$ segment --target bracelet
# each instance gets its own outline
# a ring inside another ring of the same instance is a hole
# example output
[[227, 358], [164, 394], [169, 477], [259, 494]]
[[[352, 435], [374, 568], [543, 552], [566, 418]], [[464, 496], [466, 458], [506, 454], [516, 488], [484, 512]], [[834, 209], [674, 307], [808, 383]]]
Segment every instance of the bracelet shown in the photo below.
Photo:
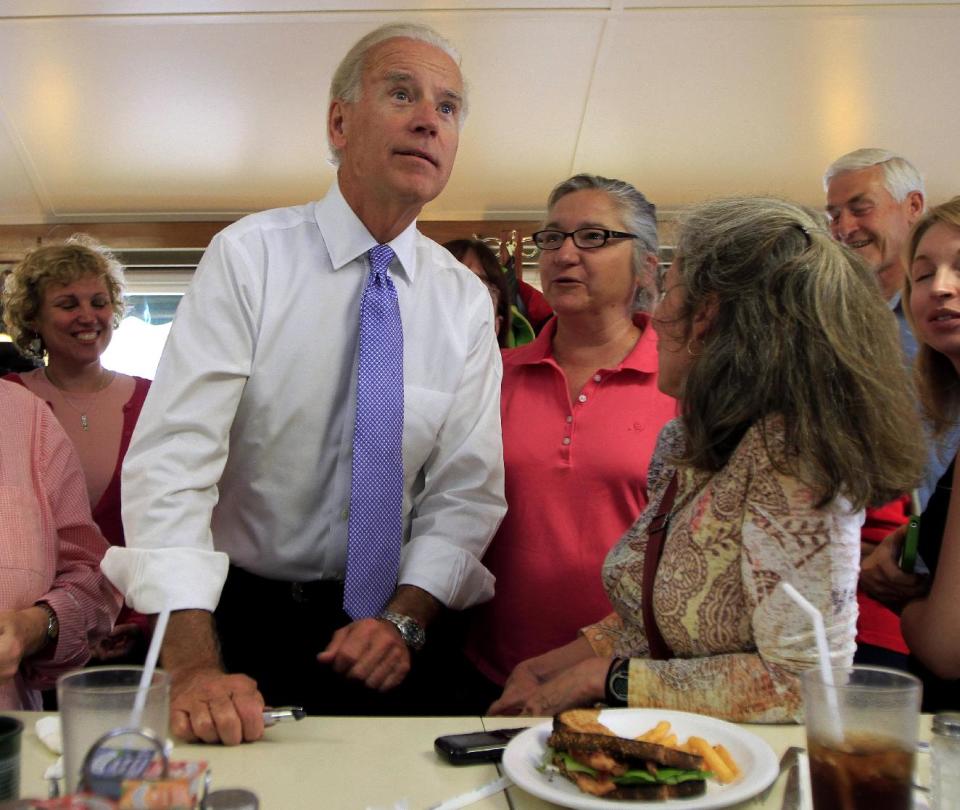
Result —
[[628, 687], [630, 658], [614, 658], [608, 670], [605, 685], [605, 701], [608, 706], [618, 707], [628, 705]]

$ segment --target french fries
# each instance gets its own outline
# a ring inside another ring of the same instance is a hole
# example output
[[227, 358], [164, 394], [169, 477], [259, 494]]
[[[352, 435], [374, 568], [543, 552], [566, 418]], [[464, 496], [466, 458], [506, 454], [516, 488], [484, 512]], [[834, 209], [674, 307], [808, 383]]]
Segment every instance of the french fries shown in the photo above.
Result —
[[680, 743], [676, 734], [671, 732], [671, 724], [666, 721], [660, 721], [657, 725], [634, 739], [641, 741], [650, 742], [701, 756], [704, 760], [706, 769], [713, 773], [718, 782], [725, 784], [735, 781], [741, 773], [740, 768], [728, 750], [722, 745], [711, 746], [709, 742], [702, 737], [690, 736], [685, 743]]
[[671, 727], [669, 722], [661, 721], [654, 728], [637, 738], [640, 741], [655, 743], [660, 744], [662, 739], [666, 737]]

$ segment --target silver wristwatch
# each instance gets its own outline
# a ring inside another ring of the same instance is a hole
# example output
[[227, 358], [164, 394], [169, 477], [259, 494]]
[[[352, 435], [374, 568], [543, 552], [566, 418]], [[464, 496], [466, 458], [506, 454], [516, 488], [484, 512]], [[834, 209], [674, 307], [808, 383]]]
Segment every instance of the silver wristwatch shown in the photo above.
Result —
[[380, 612], [378, 617], [392, 624], [396, 627], [407, 646], [414, 651], [419, 651], [424, 646], [426, 638], [423, 626], [412, 617], [387, 610]]

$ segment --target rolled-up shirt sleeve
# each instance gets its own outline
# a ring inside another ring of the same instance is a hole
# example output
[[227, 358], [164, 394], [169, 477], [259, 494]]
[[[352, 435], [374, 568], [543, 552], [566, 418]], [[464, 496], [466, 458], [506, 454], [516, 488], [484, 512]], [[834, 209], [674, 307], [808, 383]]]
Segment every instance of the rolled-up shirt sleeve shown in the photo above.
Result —
[[107, 575], [126, 595], [127, 604], [141, 613], [158, 613], [162, 608], [214, 610], [227, 574], [228, 555], [214, 550], [211, 532], [211, 513], [218, 499], [218, 484], [227, 460], [230, 430], [249, 373], [256, 339], [260, 290], [237, 243], [216, 237], [197, 269], [192, 285], [181, 302], [155, 380], [142, 411], [122, 470], [123, 512], [127, 548], [112, 547], [102, 565]]
[[480, 561], [506, 510], [503, 488], [503, 465], [500, 408], [501, 358], [492, 323], [493, 314], [489, 296], [484, 289], [482, 298], [472, 298], [468, 315], [470, 344], [460, 380], [435, 445], [422, 470], [422, 489], [415, 495], [409, 542], [403, 550], [399, 582], [421, 587], [450, 608], [462, 609], [493, 598], [494, 577]]

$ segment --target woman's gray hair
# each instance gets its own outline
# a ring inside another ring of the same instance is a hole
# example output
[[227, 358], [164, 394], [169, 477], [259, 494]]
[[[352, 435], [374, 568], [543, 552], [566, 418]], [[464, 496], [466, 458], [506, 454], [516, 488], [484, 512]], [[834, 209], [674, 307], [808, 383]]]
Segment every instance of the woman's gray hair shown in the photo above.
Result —
[[896, 201], [901, 202], [912, 192], [919, 192], [925, 195], [924, 180], [919, 171], [905, 158], [891, 151], [877, 148], [862, 148], [846, 154], [834, 161], [826, 171], [823, 179], [824, 191], [828, 190], [829, 183], [836, 176], [847, 172], [863, 170], [877, 166], [882, 166], [884, 174], [884, 186]]
[[[677, 239], [674, 264], [682, 299], [673, 324], [681, 347], [695, 357], [679, 398], [688, 441], [682, 461], [696, 468], [715, 471], [723, 467], [747, 430], [756, 423], [768, 428], [771, 417], [782, 422], [786, 439], [785, 455], [773, 461], [778, 468], [802, 478], [821, 506], [841, 494], [856, 508], [890, 500], [916, 484], [924, 459], [915, 437], [920, 434], [913, 387], [900, 359], [899, 332], [894, 318], [877, 292], [873, 274], [861, 258], [831, 238], [818, 213], [791, 202], [773, 198], [740, 198], [714, 201], [697, 206], [683, 217]], [[712, 313], [704, 336], [690, 341], [696, 314]]]
[[[352, 103], [357, 103], [361, 99], [363, 74], [367, 55], [371, 49], [390, 39], [401, 38], [422, 41], [439, 49], [448, 55], [460, 69], [461, 57], [459, 51], [447, 40], [431, 27], [415, 23], [390, 23], [382, 26], [370, 32], [356, 42], [340, 62], [331, 81], [328, 106], [336, 100]], [[458, 121], [461, 128], [466, 119], [468, 111], [466, 82], [463, 78], [463, 99]], [[339, 163], [339, 151], [330, 143], [328, 134], [328, 141], [334, 165]]]
[[632, 265], [634, 273], [640, 282], [633, 308], [639, 311], [650, 310], [652, 303], [652, 286], [654, 279], [650, 277], [648, 266], [648, 256], [658, 257], [659, 245], [656, 216], [656, 206], [631, 184], [625, 181], [582, 172], [562, 182], [553, 189], [548, 200], [548, 210], [552, 209], [561, 198], [576, 191], [595, 190], [604, 192], [613, 200], [623, 217], [625, 230], [640, 237], [633, 241]]

